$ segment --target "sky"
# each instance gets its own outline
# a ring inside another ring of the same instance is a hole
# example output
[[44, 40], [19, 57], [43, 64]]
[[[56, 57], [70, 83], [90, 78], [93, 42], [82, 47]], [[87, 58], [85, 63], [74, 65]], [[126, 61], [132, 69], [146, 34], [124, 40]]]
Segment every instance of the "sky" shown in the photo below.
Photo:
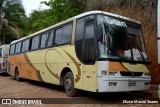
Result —
[[26, 12], [26, 15], [28, 15], [33, 11], [31, 10], [36, 10], [41, 7], [41, 9], [46, 9], [50, 7], [48, 7], [44, 4], [40, 4], [41, 1], [50, 1], [48, 0], [22, 0], [23, 2], [24, 7]]

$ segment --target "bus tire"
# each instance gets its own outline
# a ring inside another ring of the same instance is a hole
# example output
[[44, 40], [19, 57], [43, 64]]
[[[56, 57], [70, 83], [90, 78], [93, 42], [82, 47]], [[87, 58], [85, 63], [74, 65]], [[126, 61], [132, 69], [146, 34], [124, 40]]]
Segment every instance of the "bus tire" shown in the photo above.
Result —
[[64, 84], [65, 92], [66, 92], [68, 96], [73, 97], [77, 96], [77, 89], [74, 88], [74, 78], [72, 72], [68, 72], [68, 74], [67, 72], [64, 78]]
[[15, 79], [18, 81], [20, 81], [19, 73], [18, 69], [16, 69], [15, 74]]

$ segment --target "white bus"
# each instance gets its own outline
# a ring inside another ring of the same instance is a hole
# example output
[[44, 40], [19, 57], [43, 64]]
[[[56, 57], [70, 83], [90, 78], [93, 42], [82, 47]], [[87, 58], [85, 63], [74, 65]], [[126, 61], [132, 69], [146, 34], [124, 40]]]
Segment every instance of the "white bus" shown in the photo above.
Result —
[[41, 81], [53, 84], [59, 85], [63, 85], [68, 96], [76, 96], [78, 89], [94, 92], [113, 92], [130, 91], [145, 90], [150, 87], [150, 82], [151, 78], [150, 73], [146, 66], [150, 61], [146, 52], [146, 48], [145, 46], [140, 22], [132, 19], [110, 13], [105, 12], [101, 11], [91, 11], [76, 16], [57, 24], [25, 37], [18, 40], [14, 41], [10, 44], [10, 50], [8, 60], [8, 73], [13, 76], [14, 76], [17, 81], [21, 78], [25, 78], [33, 80]]
[[7, 73], [7, 61], [9, 48], [9, 45], [3, 45], [1, 46], [0, 47], [0, 73]]

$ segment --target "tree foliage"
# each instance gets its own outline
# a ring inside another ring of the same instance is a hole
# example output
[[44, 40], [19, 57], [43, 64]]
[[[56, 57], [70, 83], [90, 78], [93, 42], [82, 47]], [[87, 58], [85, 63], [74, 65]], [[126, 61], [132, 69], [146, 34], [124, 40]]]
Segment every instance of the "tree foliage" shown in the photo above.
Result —
[[3, 7], [3, 11], [5, 14], [5, 18], [8, 19], [9, 22], [13, 22], [20, 28], [24, 28], [25, 26], [23, 21], [25, 21], [22, 19], [26, 17], [24, 8], [22, 4], [22, 1], [20, 0], [7, 0], [3, 6], [5, 7]]
[[[26, 16], [25, 17], [25, 12], [23, 7], [22, 2], [21, 0], [0, 0], [0, 17], [1, 15], [0, 20], [0, 41], [3, 45], [7, 40], [7, 43], [10, 43], [13, 39], [11, 38], [17, 38], [17, 39], [21, 37], [22, 37], [23, 33], [23, 31], [25, 28], [24, 21], [23, 21]], [[8, 41], [9, 40], [11, 41]]]
[[57, 17], [55, 17], [57, 22], [64, 20], [68, 18], [76, 15], [82, 12], [83, 10], [83, 3], [80, 2], [82, 1], [76, 0], [50, 0], [47, 4], [45, 1], [45, 4], [49, 6], [51, 8], [51, 12], [55, 14], [52, 14]]
[[50, 7], [50, 9], [44, 10], [36, 10], [31, 13], [29, 18], [28, 19], [29, 23], [31, 23], [30, 28], [28, 32], [30, 32], [31, 33], [42, 29], [55, 24], [61, 21], [65, 20], [78, 14], [84, 11], [84, 6], [85, 0], [51, 0], [48, 2], [43, 2], [41, 3], [45, 4]]

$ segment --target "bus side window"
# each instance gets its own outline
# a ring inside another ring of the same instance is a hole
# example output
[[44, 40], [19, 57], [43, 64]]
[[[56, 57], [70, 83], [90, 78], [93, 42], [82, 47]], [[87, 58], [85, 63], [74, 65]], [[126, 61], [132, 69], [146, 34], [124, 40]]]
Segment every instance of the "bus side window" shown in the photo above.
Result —
[[62, 28], [60, 28], [56, 30], [55, 39], [55, 44], [61, 44], [62, 42]]
[[26, 43], [25, 39], [22, 43], [22, 52], [25, 52], [25, 47]]
[[15, 53], [15, 44], [11, 45], [10, 53], [11, 55]]
[[84, 24], [85, 18], [82, 18], [77, 20], [76, 29], [75, 45], [75, 48], [76, 54], [79, 59], [79, 60], [83, 62], [83, 58], [82, 57], [83, 51], [82, 46], [83, 48], [83, 42], [84, 28]]
[[63, 27], [63, 33], [62, 44], [69, 43], [71, 42], [72, 30], [72, 23], [68, 24]]
[[28, 51], [32, 50], [32, 42], [33, 38], [29, 38], [29, 45], [28, 49], [29, 47]]
[[32, 45], [31, 50], [34, 50], [39, 48], [39, 42], [40, 36], [35, 36], [37, 37], [32, 38]]
[[94, 24], [91, 24], [86, 26], [85, 39], [84, 48], [85, 46], [84, 51], [84, 61], [87, 63], [91, 63], [95, 61], [95, 53], [94, 38]]
[[29, 45], [30, 39], [27, 39], [25, 43], [25, 52], [29, 50]]
[[35, 38], [32, 38], [31, 41], [31, 50], [34, 50], [34, 45], [35, 41], [34, 43]]
[[86, 18], [86, 22], [85, 31], [85, 35], [84, 50], [84, 62], [87, 63], [94, 63], [95, 61], [95, 52], [96, 48], [95, 50], [95, 44], [94, 39], [95, 41], [94, 37], [95, 39], [95, 34], [94, 30], [95, 32], [94, 27], [94, 16], [92, 15], [87, 17]]
[[41, 43], [40, 48], [45, 48], [46, 46], [47, 39], [48, 37], [48, 33], [44, 33], [43, 35], [42, 33], [41, 39]]
[[54, 38], [54, 34], [55, 30], [51, 30], [50, 32], [49, 30], [48, 36], [47, 47], [49, 47], [53, 45], [54, 43], [53, 44]]
[[21, 51], [21, 42], [18, 42], [16, 45], [16, 49], [15, 53], [20, 53]]

